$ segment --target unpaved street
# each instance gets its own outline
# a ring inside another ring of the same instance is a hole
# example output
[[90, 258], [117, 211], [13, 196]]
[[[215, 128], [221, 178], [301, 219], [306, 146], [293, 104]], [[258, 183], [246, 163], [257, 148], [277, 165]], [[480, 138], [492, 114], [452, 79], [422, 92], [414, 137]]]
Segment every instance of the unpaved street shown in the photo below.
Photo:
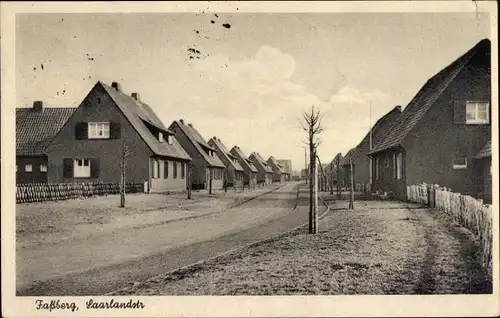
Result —
[[59, 243], [38, 245], [34, 248], [24, 248], [17, 251], [17, 271], [18, 295], [88, 295], [103, 294], [119, 288], [129, 281], [139, 281], [215, 255], [245, 244], [269, 237], [299, 225], [307, 219], [307, 214], [294, 209], [297, 195], [297, 183], [290, 183], [276, 191], [257, 198], [242, 205], [219, 213], [177, 222], [126, 230], [98, 237]]

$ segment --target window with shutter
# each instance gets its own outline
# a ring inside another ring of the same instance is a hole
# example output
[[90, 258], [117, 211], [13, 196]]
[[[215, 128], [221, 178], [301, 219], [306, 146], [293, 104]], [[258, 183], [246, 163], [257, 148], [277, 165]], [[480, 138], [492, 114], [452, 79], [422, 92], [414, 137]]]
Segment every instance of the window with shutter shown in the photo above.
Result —
[[156, 179], [159, 178], [159, 160], [157, 159], [153, 159], [153, 175], [152, 177]]
[[168, 179], [169, 170], [168, 165], [169, 165], [169, 161], [167, 160], [165, 160], [164, 163], [164, 179]]
[[110, 137], [110, 123], [108, 122], [89, 122], [88, 125], [88, 138], [91, 139], [109, 139]]
[[177, 179], [177, 167], [178, 163], [174, 161], [173, 164], [173, 179]]
[[87, 178], [91, 177], [91, 163], [89, 159], [74, 159], [73, 164], [73, 177], [76, 178]]
[[466, 124], [489, 124], [489, 102], [471, 101], [466, 101]]
[[185, 177], [185, 165], [184, 163], [180, 163], [181, 165], [181, 179], [184, 179]]

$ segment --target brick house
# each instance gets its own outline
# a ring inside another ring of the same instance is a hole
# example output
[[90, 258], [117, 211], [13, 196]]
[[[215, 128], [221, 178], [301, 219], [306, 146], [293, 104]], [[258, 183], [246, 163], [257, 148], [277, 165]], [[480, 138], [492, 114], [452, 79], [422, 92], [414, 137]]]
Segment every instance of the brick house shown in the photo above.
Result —
[[179, 121], [174, 121], [171, 125], [169, 129], [175, 133], [176, 138], [192, 159], [191, 164], [191, 183], [192, 189], [209, 189], [211, 184], [213, 189], [222, 189], [223, 187], [225, 166], [216, 153], [216, 149], [207, 143], [200, 133], [196, 130], [192, 124], [185, 124], [184, 120], [180, 119]]
[[277, 162], [277, 160], [272, 156], [270, 156], [267, 161], [268, 164], [271, 168], [273, 173], [272, 176], [272, 182], [275, 183], [284, 183], [286, 180], [286, 174], [285, 174], [283, 166]]
[[352, 161], [353, 172], [355, 189], [358, 191], [369, 191], [371, 180], [371, 160], [368, 155], [371, 149], [369, 149], [383, 137], [401, 114], [401, 106], [396, 106], [390, 111], [378, 120], [371, 129], [371, 135], [369, 131], [359, 144], [347, 154], [343, 163], [343, 167], [346, 175], [347, 186], [350, 186], [350, 178], [351, 174], [350, 169], [350, 162]]
[[484, 180], [482, 191], [480, 191], [478, 196], [482, 198], [484, 202], [488, 204], [492, 204], [492, 172], [491, 145], [491, 141], [488, 141], [484, 148], [476, 155], [475, 159], [478, 161], [482, 168], [483, 182]]
[[458, 59], [428, 80], [404, 110], [396, 122], [370, 153], [373, 159], [373, 189], [383, 192], [389, 192], [402, 199], [406, 198], [406, 186], [424, 182], [448, 187], [454, 192], [471, 195], [477, 197], [483, 193], [484, 185], [482, 164], [475, 157], [491, 138], [491, 55], [491, 43], [486, 39], [481, 41]]
[[257, 183], [257, 176], [258, 170], [238, 146], [234, 146], [231, 150], [230, 153], [237, 158], [238, 161], [240, 165], [241, 165], [245, 172], [244, 179], [244, 185], [249, 185], [247, 186], [255, 187]]
[[240, 164], [236, 156], [229, 152], [229, 151], [220, 139], [215, 136], [209, 140], [208, 144], [214, 148], [218, 157], [224, 164], [226, 168], [225, 173], [227, 185], [229, 187], [233, 187], [242, 188], [244, 179], [245, 175], [245, 172], [243, 168]]
[[42, 101], [35, 101], [32, 108], [16, 108], [16, 184], [35, 183], [47, 183], [48, 179], [47, 175], [49, 167], [48, 160], [46, 153], [46, 148], [71, 116], [77, 107], [65, 108], [48, 108], [44, 106]]
[[111, 87], [99, 81], [97, 82], [47, 148], [49, 163], [48, 178], [50, 182], [93, 182], [116, 183], [120, 182], [122, 154], [125, 148], [128, 153], [125, 176], [127, 182], [147, 182], [147, 190], [153, 192], [182, 191], [186, 190], [186, 165], [191, 159], [175, 138], [173, 133], [166, 128], [150, 106], [140, 100], [139, 94], [133, 92], [130, 96], [121, 91], [120, 85], [114, 81]]
[[291, 160], [287, 159], [278, 159], [277, 161], [283, 168], [285, 176], [285, 181], [290, 181], [293, 173]]
[[267, 185], [272, 183], [273, 177], [273, 171], [269, 164], [265, 161], [261, 155], [256, 152], [253, 152], [249, 157], [250, 160], [258, 170], [257, 177], [257, 183], [260, 184]]

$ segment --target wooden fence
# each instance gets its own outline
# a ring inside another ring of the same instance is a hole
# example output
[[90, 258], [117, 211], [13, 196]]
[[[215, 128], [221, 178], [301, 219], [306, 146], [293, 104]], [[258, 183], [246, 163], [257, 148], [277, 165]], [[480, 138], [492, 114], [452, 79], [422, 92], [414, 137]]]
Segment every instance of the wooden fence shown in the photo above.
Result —
[[450, 189], [433, 185], [422, 184], [420, 185], [407, 186], [407, 197], [409, 201], [424, 204], [430, 207], [438, 209], [451, 216], [455, 222], [468, 229], [478, 238], [481, 243], [482, 249], [482, 262], [485, 267], [491, 268], [492, 264], [492, 209], [491, 205], [485, 205], [482, 200], [476, 199], [470, 196], [451, 192]]
[[[54, 201], [63, 200], [100, 195], [119, 194], [120, 186], [118, 183], [61, 183], [57, 184], [39, 183], [33, 184], [18, 184], [16, 187], [16, 203]], [[125, 189], [126, 193], [135, 193], [144, 192], [144, 183], [127, 183]]]

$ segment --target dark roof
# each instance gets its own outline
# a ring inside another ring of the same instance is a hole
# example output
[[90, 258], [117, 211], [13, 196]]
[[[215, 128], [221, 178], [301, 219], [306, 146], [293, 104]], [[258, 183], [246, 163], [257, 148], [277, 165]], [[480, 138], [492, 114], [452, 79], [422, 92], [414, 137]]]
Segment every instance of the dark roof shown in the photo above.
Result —
[[349, 150], [344, 157], [341, 157], [340, 163], [341, 167], [343, 165], [349, 165], [352, 158], [352, 156], [355, 150], [355, 148], [353, 148]]
[[52, 108], [44, 108], [40, 111], [37, 111], [32, 108], [16, 108], [16, 156], [38, 156], [43, 155], [46, 148], [59, 131], [64, 125], [76, 109], [76, 107], [66, 108]]
[[[372, 146], [377, 144], [383, 138], [385, 134], [388, 130], [397, 120], [401, 114], [401, 106], [396, 106], [390, 111], [379, 119], [377, 121], [371, 129], [372, 141]], [[356, 161], [359, 157], [368, 154], [366, 153], [362, 153], [362, 148], [365, 144], [369, 145], [370, 135], [370, 130], [357, 146], [350, 151], [346, 156], [344, 163], [343, 161], [344, 166], [349, 164], [349, 160]]]
[[249, 169], [253, 172], [258, 172], [257, 168], [254, 165], [251, 160], [250, 161], [243, 152], [238, 146], [234, 146], [231, 150], [231, 153], [236, 154], [236, 156], [238, 156], [245, 162]]
[[98, 84], [102, 85], [102, 86], [125, 116], [134, 128], [149, 147], [156, 155], [187, 160], [191, 160], [191, 158], [175, 138], [172, 138], [172, 144], [168, 144], [167, 142], [160, 142], [150, 131], [145, 124], [145, 122], [174, 137], [174, 133], [168, 130], [154, 112], [149, 105], [135, 99], [130, 96], [107, 85], [99, 81]]
[[[206, 142], [198, 131], [194, 127], [187, 125], [181, 120], [177, 121], [173, 121], [175, 122], [171, 125], [177, 125], [184, 133], [193, 145], [211, 167], [225, 168], [225, 165], [223, 163], [215, 153], [215, 149]], [[209, 156], [203, 147], [214, 152], [214, 156]]]
[[474, 55], [479, 54], [481, 55], [489, 53], [491, 49], [491, 45], [489, 39], [484, 39], [463, 55], [451, 64], [442, 70], [426, 82], [425, 84], [407, 106], [399, 118], [381, 140], [379, 143], [375, 144], [371, 154], [375, 153], [398, 146], [404, 139], [407, 135], [423, 117], [428, 110], [432, 107], [434, 103], [469, 62]]
[[270, 156], [267, 161], [271, 166], [275, 166], [278, 169], [279, 173], [284, 173], [284, 170], [282, 165], [278, 163], [274, 157], [272, 156]]
[[230, 153], [221, 140], [215, 137], [214, 137], [209, 140], [209, 145], [215, 145], [215, 148], [218, 148], [219, 151], [218, 154], [222, 155], [230, 164], [236, 171], [244, 171], [244, 170], [237, 160], [237, 157]]
[[482, 149], [476, 156], [475, 158], [478, 159], [487, 158], [492, 156], [491, 153], [491, 141], [488, 141], [484, 147]]
[[250, 155], [252, 156], [263, 166], [267, 173], [271, 173], [273, 172], [271, 167], [269, 165], [263, 158], [259, 153], [255, 152], [254, 152]]

